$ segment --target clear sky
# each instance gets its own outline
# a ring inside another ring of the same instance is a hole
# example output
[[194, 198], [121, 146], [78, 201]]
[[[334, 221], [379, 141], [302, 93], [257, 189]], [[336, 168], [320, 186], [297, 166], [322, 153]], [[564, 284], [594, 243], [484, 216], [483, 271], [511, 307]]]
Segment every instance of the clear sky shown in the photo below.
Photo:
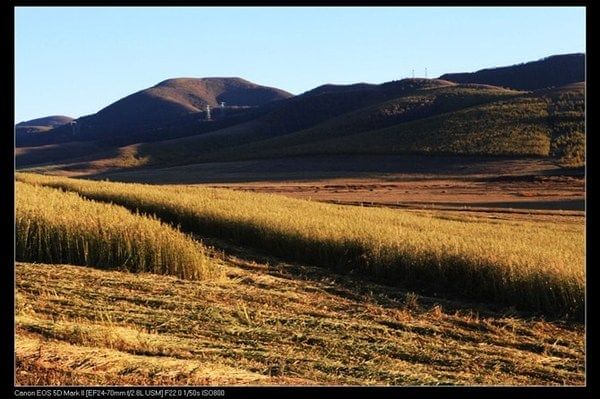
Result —
[[437, 77], [444, 73], [470, 71], [534, 60], [555, 54], [585, 52], [585, 9], [581, 7], [532, 8], [350, 7], [339, 8], [279, 7], [168, 8], [18, 7], [15, 11], [15, 122], [50, 115], [59, 114], [77, 117], [93, 113], [127, 95], [172, 77], [241, 77], [259, 84], [276, 87], [298, 94], [325, 83], [343, 84], [361, 82], [380, 83], [412, 76], [423, 77], [427, 67], [428, 77]]

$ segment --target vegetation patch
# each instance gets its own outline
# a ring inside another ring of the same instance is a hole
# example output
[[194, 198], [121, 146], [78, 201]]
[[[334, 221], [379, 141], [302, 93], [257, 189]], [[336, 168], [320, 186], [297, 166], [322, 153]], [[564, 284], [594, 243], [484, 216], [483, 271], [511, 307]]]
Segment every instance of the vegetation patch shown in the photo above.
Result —
[[220, 275], [218, 266], [206, 255], [203, 247], [185, 234], [163, 223], [155, 218], [133, 214], [123, 207], [83, 199], [78, 194], [65, 192], [51, 188], [16, 182], [16, 260], [50, 263], [64, 263], [113, 269], [174, 275], [186, 279], [204, 279]]

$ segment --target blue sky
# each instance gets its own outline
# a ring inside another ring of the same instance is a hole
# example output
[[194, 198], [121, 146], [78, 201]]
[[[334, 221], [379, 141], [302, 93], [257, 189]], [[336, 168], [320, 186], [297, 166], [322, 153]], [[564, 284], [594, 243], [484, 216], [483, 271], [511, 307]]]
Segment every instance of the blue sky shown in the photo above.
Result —
[[268, 8], [256, 7], [169, 8], [17, 7], [15, 13], [15, 122], [48, 115], [60, 114], [76, 117], [92, 113], [127, 95], [173, 77], [237, 76], [264, 85], [277, 87], [298, 94], [325, 83], [343, 84], [361, 82], [377, 83], [410, 77], [414, 68], [416, 76], [436, 77], [447, 72], [461, 72], [534, 60], [554, 54], [585, 52], [585, 9], [581, 7], [527, 8], [440, 8], [362, 7], [328, 8], [293, 7]]

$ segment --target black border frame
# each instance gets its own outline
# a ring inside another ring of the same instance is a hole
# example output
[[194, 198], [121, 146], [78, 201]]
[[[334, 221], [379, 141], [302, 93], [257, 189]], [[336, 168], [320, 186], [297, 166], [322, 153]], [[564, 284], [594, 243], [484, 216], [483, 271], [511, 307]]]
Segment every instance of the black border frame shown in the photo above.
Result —
[[[586, 41], [590, 44], [592, 23], [590, 1], [580, 0], [561, 1], [525, 0], [492, 0], [488, 1], [448, 0], [365, 1], [352, 3], [327, 0], [291, 0], [286, 2], [274, 0], [256, 0], [245, 2], [238, 0], [208, 1], [110, 0], [71, 1], [65, 0], [44, 1], [34, 0], [15, 0], [8, 6], [3, 3], [2, 20], [2, 51], [8, 56], [4, 57], [5, 77], [3, 86], [5, 96], [12, 95], [13, 101], [10, 107], [5, 104], [2, 109], [7, 115], [2, 120], [6, 126], [0, 138], [4, 143], [0, 148], [4, 153], [0, 158], [2, 205], [3, 217], [1, 225], [5, 230], [1, 255], [4, 259], [2, 266], [3, 276], [0, 280], [5, 287], [1, 292], [0, 302], [5, 308], [9, 305], [14, 309], [14, 177], [15, 170], [14, 157], [14, 93], [15, 89], [14, 42], [14, 7], [57, 6], [252, 6], [369, 6], [471, 6], [475, 7], [502, 6], [578, 6], [586, 8]], [[593, 294], [589, 288], [593, 278], [593, 269], [589, 248], [593, 238], [590, 226], [593, 215], [589, 208], [590, 171], [594, 164], [588, 161], [594, 135], [587, 134], [590, 130], [590, 80], [590, 58], [589, 45], [586, 45], [586, 218], [586, 387], [475, 387], [471, 386], [445, 387], [338, 387], [316, 386], [296, 387], [278, 386], [256, 387], [227, 386], [193, 387], [168, 387], [174, 389], [224, 389], [226, 398], [241, 398], [262, 397], [289, 398], [323, 397], [332, 398], [356, 395], [360, 397], [423, 397], [428, 398], [508, 396], [512, 398], [566, 397], [571, 398], [590, 397], [595, 383], [592, 373], [594, 368], [590, 361], [593, 347], [593, 327], [588, 304], [593, 303]], [[39, 389], [68, 389], [68, 387], [14, 387], [14, 311], [9, 318], [7, 312], [2, 312], [3, 352], [1, 358], [3, 363], [0, 397], [5, 398], [18, 397], [15, 391], [30, 392]], [[133, 388], [139, 390], [162, 389], [158, 387], [92, 387], [79, 386], [71, 388], [74, 392], [89, 389], [123, 391]], [[12, 129], [13, 137], [8, 134]]]

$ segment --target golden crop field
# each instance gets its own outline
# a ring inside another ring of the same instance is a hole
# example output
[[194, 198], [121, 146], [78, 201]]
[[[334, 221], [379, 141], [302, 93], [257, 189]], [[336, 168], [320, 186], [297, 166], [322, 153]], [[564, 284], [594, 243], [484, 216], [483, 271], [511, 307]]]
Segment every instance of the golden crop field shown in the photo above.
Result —
[[498, 221], [464, 217], [451, 217], [441, 214], [424, 215], [400, 210], [365, 208], [318, 203], [272, 195], [199, 187], [147, 185], [89, 181], [29, 174], [17, 174], [18, 181], [49, 186], [75, 192], [89, 199], [115, 203], [137, 211], [155, 215], [163, 221], [178, 225], [184, 230], [206, 237], [216, 237], [263, 250], [272, 255], [347, 272], [355, 272], [384, 280], [389, 284], [450, 296], [530, 310], [581, 318], [583, 313], [585, 280], [584, 265], [584, 226], [580, 224], [563, 224], [532, 221]]
[[74, 193], [65, 192], [60, 190], [16, 182], [16, 260], [49, 263], [66, 263], [76, 265], [94, 266], [101, 268], [174, 275], [186, 279], [202, 279], [218, 276], [220, 272], [218, 265], [207, 257], [201, 244], [179, 231], [152, 217], [133, 214], [124, 207], [87, 200]]

